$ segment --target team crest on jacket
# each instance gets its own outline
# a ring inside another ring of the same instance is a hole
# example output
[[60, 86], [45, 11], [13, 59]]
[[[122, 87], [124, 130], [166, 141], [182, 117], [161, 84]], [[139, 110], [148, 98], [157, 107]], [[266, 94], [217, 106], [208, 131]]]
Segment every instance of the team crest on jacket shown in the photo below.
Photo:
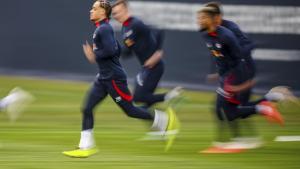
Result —
[[119, 96], [115, 98], [116, 103], [118, 103], [122, 101], [122, 98]]
[[223, 48], [221, 47], [223, 46], [219, 43], [216, 43], [215, 46], [219, 49]]
[[125, 33], [125, 37], [128, 37], [132, 35], [133, 34], [133, 30], [130, 30]]
[[212, 47], [212, 44], [210, 43], [206, 43], [207, 47], [210, 48]]

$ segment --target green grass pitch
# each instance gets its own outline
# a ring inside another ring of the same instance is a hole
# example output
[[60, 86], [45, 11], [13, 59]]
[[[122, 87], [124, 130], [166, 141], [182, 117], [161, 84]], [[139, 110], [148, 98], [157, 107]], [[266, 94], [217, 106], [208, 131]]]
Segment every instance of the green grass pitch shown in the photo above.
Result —
[[[109, 97], [96, 109], [95, 133], [97, 144], [100, 150], [97, 155], [84, 159], [74, 159], [63, 156], [60, 152], [75, 148], [79, 140], [81, 124], [81, 118], [80, 107], [86, 92], [89, 87], [88, 83], [10, 77], [1, 76], [0, 97], [5, 96], [14, 86], [19, 86], [35, 95], [36, 100], [22, 115], [16, 123], [10, 123], [5, 113], [0, 113], [0, 169], [202, 169], [300, 169], [300, 142], [272, 142], [275, 137], [281, 135], [300, 135], [300, 108], [293, 104], [287, 104], [279, 106], [286, 120], [286, 126], [282, 127], [267, 123], [262, 117], [256, 117], [252, 119], [255, 123], [259, 134], [264, 138], [265, 147], [239, 154], [232, 154], [204, 155], [197, 152], [208, 147], [216, 134], [216, 129], [211, 109], [215, 93], [205, 92], [189, 91], [185, 92], [185, 100], [177, 108], [178, 115], [182, 122], [182, 129], [172, 149], [167, 154], [163, 151], [164, 143], [160, 141], [138, 141], [151, 125], [138, 120], [127, 118]], [[164, 108], [167, 106], [162, 104], [157, 108]]]

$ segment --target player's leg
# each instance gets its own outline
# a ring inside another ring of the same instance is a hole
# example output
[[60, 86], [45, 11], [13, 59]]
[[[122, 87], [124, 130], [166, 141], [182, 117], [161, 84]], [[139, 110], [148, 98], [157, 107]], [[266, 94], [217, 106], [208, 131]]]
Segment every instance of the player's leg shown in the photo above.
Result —
[[154, 117], [146, 110], [141, 108], [136, 108], [132, 103], [133, 98], [127, 86], [127, 82], [122, 80], [113, 80], [109, 81], [106, 81], [106, 86], [108, 90], [109, 94], [112, 98], [128, 116], [134, 118], [142, 119], [146, 120], [153, 121]]
[[[239, 128], [236, 126], [239, 121], [239, 116], [237, 116], [237, 104], [232, 103], [227, 101], [226, 98], [219, 94], [218, 93], [216, 104], [215, 111], [217, 118], [217, 125], [218, 129], [217, 136], [216, 140], [213, 142], [213, 146], [209, 148], [202, 151], [200, 152], [203, 153], [236, 153], [241, 151], [241, 149], [236, 148], [236, 145], [232, 143], [230, 138], [233, 137], [237, 137], [239, 134]], [[227, 132], [229, 131], [230, 133]]]
[[265, 95], [264, 95], [263, 99], [260, 100], [265, 101], [277, 102], [286, 101], [297, 102], [298, 98], [293, 94], [289, 87], [285, 86], [276, 86], [269, 90], [267, 94]]
[[240, 117], [238, 112], [237, 111], [237, 106], [239, 106], [235, 103], [230, 102], [223, 97], [224, 96], [218, 96], [221, 98], [220, 105], [221, 109], [223, 113], [223, 115], [228, 124], [229, 129], [231, 132], [231, 137], [239, 137], [240, 135], [239, 121]]
[[285, 124], [284, 123], [284, 121], [280, 113], [274, 104], [268, 101], [262, 101], [256, 104], [251, 103], [247, 104], [240, 105], [239, 104], [237, 113], [240, 117], [241, 118], [247, 118], [254, 114], [256, 114], [264, 116], [268, 121], [277, 123], [281, 125]]
[[218, 118], [222, 120], [220, 121], [228, 120], [228, 121], [230, 125], [232, 124], [231, 130], [233, 134], [234, 138], [238, 136], [238, 129], [236, 129], [234, 122], [239, 119], [243, 118], [247, 118], [251, 116], [256, 114], [266, 116], [266, 117], [271, 119], [278, 123], [283, 123], [282, 119], [279, 113], [275, 107], [271, 104], [269, 102], [263, 101], [257, 104], [250, 103], [240, 104], [235, 103], [233, 98], [227, 97], [222, 96], [224, 95], [219, 95], [217, 103], [217, 112]]
[[134, 92], [134, 98], [133, 98], [135, 102], [144, 103], [146, 107], [150, 107], [156, 103], [170, 100], [180, 95], [180, 88], [176, 88], [167, 93], [159, 94], [154, 94], [160, 80], [164, 72], [164, 66], [161, 62], [161, 64], [155, 66], [154, 68], [150, 69], [144, 69], [138, 74], [136, 82], [136, 86]]
[[88, 157], [98, 152], [98, 150], [94, 147], [96, 147], [94, 139], [93, 131], [94, 125], [94, 115], [93, 111], [96, 106], [97, 105], [107, 96], [107, 92], [105, 87], [100, 80], [97, 80], [93, 85], [89, 91], [84, 102], [84, 104], [82, 110], [82, 128], [80, 140], [78, 147], [78, 149], [71, 151], [67, 151], [63, 152], [63, 154], [71, 157], [76, 157], [81, 158]]
[[94, 110], [97, 105], [107, 96], [107, 92], [104, 85], [103, 85], [101, 81], [96, 81], [88, 93], [84, 102], [82, 109], [82, 127], [81, 138], [79, 146], [79, 148], [83, 149], [90, 148], [94, 146], [93, 130], [94, 126]]
[[[247, 146], [253, 148], [257, 148], [261, 146], [262, 144], [260, 137], [258, 137], [256, 129], [254, 123], [251, 118], [244, 117], [243, 116], [241, 121], [240, 119], [240, 126], [241, 128], [244, 132], [242, 137], [234, 138], [232, 140], [240, 142], [238, 141], [240, 141], [253, 146]], [[255, 79], [256, 73], [256, 68], [254, 60], [253, 61], [252, 56], [249, 56], [246, 60], [246, 72], [248, 76], [248, 79], [253, 80]], [[249, 103], [252, 93], [252, 87], [245, 91], [242, 91], [239, 95], [239, 101], [240, 99], [242, 105]], [[253, 105], [260, 103], [261, 101], [265, 101], [265, 99], [263, 98], [253, 102]]]
[[[247, 72], [243, 63], [242, 63], [235, 68], [227, 74], [224, 77], [224, 82], [221, 86], [223, 87], [218, 89], [219, 93], [223, 94], [227, 101], [231, 103], [234, 103], [238, 105], [236, 113], [232, 118], [235, 119], [236, 117], [245, 118], [246, 118], [254, 114], [259, 114], [264, 116], [271, 121], [278, 122], [276, 123], [283, 124], [283, 120], [280, 114], [274, 105], [268, 101], [263, 101], [266, 97], [255, 102], [253, 102], [243, 103], [239, 100], [238, 95], [241, 91], [238, 93], [228, 92], [228, 86], [233, 85], [238, 85], [243, 83], [249, 79], [248, 73]], [[272, 92], [270, 95], [274, 95]], [[228, 117], [230, 121], [230, 117]]]
[[[252, 123], [251, 119], [247, 118], [246, 116], [242, 116], [241, 127], [245, 129], [243, 130], [246, 131], [246, 135], [250, 135], [254, 136], [258, 134], [255, 133], [257, 133], [253, 122]], [[249, 104], [252, 93], [252, 88], [249, 89], [240, 93], [239, 96], [239, 100], [241, 101], [241, 105]]]
[[144, 69], [137, 75], [136, 80], [136, 86], [135, 86], [133, 98], [134, 102], [143, 103], [144, 103], [146, 107], [149, 107], [156, 103], [164, 101], [164, 98], [166, 94], [154, 94], [156, 88], [163, 74], [164, 70], [164, 66], [162, 65], [158, 65], [151, 69]]
[[261, 98], [255, 101], [244, 103], [239, 106], [239, 108], [241, 111], [243, 110], [247, 112], [241, 115], [242, 118], [246, 118], [252, 114], [251, 112], [255, 111], [262, 115], [264, 115], [268, 120], [272, 122], [276, 122], [282, 125], [283, 124], [283, 120], [275, 105], [270, 102], [290, 101], [296, 100], [296, 98], [293, 94], [289, 89], [288, 87], [279, 86], [273, 88], [265, 95]]
[[[178, 131], [179, 126], [179, 122], [174, 111], [171, 109], [167, 109], [167, 113], [163, 112], [164, 111], [155, 110], [155, 114], [153, 116], [148, 110], [137, 107], [134, 106], [132, 102], [132, 97], [128, 88], [127, 85], [126, 81], [112, 80], [111, 82], [107, 82], [107, 86], [108, 90], [109, 93], [112, 98], [129, 117], [141, 119], [146, 120], [152, 122], [152, 130], [157, 131], [158, 134], [164, 135], [172, 133], [171, 135], [176, 135]], [[174, 140], [174, 137], [168, 137], [169, 140]], [[171, 144], [167, 144], [168, 149], [169, 149]]]
[[217, 139], [216, 137], [215, 141], [220, 142], [225, 142], [227, 138], [227, 120], [222, 107], [222, 100], [223, 98], [219, 95], [217, 93], [215, 104], [215, 108], [214, 106], [213, 113], [214, 111], [216, 116], [217, 130]]
[[0, 111], [6, 111], [6, 112], [8, 116], [11, 121], [15, 121], [29, 104], [34, 100], [34, 97], [28, 92], [18, 87], [12, 89], [7, 96], [0, 100]]

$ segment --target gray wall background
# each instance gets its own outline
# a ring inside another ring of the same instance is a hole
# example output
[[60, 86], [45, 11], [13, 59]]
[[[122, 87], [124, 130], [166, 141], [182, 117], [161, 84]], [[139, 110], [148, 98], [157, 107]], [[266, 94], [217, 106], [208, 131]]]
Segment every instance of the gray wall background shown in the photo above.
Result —
[[[19, 0], [15, 1], [0, 1], [0, 18], [1, 22], [0, 31], [0, 67], [3, 73], [6, 70], [21, 72], [40, 71], [55, 74], [68, 73], [89, 76], [94, 75], [97, 71], [96, 66], [89, 64], [85, 59], [83, 54], [81, 45], [86, 39], [90, 40], [94, 27], [88, 19], [90, 7], [93, 1], [89, 0]], [[205, 77], [209, 68], [209, 54], [200, 36], [196, 31], [184, 30], [166, 30], [165, 48], [165, 60], [167, 64], [166, 72], [163, 78], [163, 82], [170, 82], [181, 83], [192, 86], [205, 85]], [[264, 60], [257, 61], [258, 69], [258, 87], [265, 88], [276, 85], [288, 85], [300, 91], [300, 60], [289, 62]], [[249, 35], [260, 48], [266, 48], [290, 50], [299, 50], [300, 38], [300, 34], [278, 34], [250, 33]], [[287, 0], [283, 1], [279, 0], [249, 1], [227, 0], [228, 1], [221, 1], [225, 4], [242, 5], [264, 5], [287, 6], [300, 6], [300, 1], [292, 0]], [[139, 68], [135, 59], [122, 61], [126, 70], [131, 78], [135, 77], [136, 72]], [[176, 1], [178, 2], [193, 3], [198, 2], [202, 3], [208, 1], [201, 1], [192, 0], [188, 1]]]

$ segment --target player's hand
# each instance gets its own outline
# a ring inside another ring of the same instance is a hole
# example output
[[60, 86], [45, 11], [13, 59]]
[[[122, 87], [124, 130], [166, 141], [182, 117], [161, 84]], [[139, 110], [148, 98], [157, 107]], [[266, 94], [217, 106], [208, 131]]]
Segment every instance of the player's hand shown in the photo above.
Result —
[[163, 54], [163, 51], [161, 50], [156, 51], [145, 63], [144, 66], [145, 67], [149, 69], [153, 68], [162, 58]]
[[208, 74], [206, 78], [207, 80], [207, 82], [212, 83], [213, 83], [217, 82], [219, 78], [219, 74], [217, 73], [213, 73], [215, 74]]
[[93, 50], [92, 46], [86, 41], [85, 45], [84, 43], [83, 46], [83, 51], [86, 57], [90, 63], [96, 63], [96, 59], [95, 59], [96, 57]]
[[241, 92], [247, 90], [255, 85], [256, 81], [254, 79], [250, 79], [252, 80], [249, 80], [238, 85], [225, 85], [224, 87], [225, 91], [236, 93]]

